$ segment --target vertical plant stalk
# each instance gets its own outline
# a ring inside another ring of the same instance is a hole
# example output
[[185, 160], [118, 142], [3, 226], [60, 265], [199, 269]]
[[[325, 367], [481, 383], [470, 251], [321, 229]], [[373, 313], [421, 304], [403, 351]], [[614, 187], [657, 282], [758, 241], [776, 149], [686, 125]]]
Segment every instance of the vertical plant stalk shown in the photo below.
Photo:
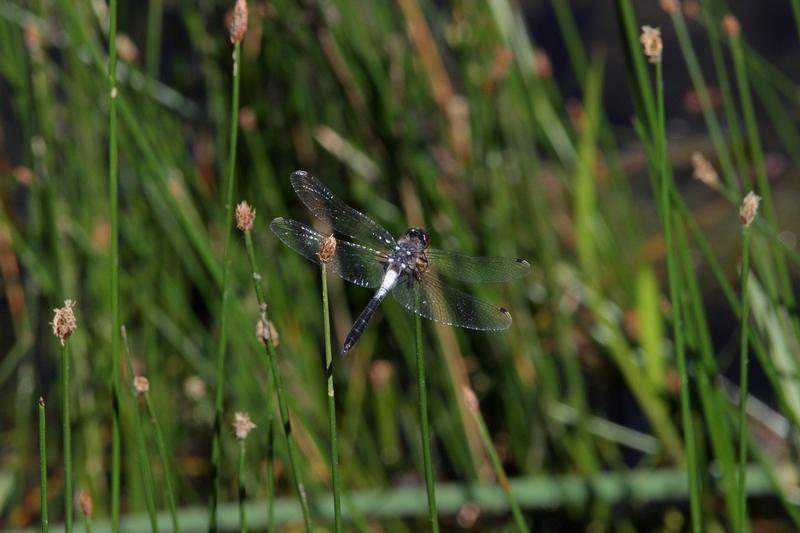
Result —
[[173, 486], [169, 458], [162, 432], [148, 392], [144, 392], [143, 397], [149, 419], [153, 425], [158, 453], [161, 462], [164, 475], [165, 490], [167, 498], [174, 533], [180, 532], [177, 510], [175, 494]]
[[120, 486], [121, 480], [120, 465], [121, 459], [120, 408], [119, 404], [120, 376], [119, 356], [120, 352], [120, 328], [121, 324], [119, 304], [119, 231], [118, 208], [118, 154], [117, 131], [117, 84], [116, 71], [117, 57], [116, 42], [117, 20], [117, 0], [109, 0], [109, 28], [108, 41], [109, 45], [108, 68], [109, 108], [109, 201], [111, 234], [110, 259], [111, 306], [112, 324], [111, 348], [112, 370], [111, 382], [112, 410], [111, 519], [112, 533], [119, 532], [120, 506]]
[[[418, 387], [418, 402], [422, 441], [423, 462], [431, 528], [434, 533], [439, 531], [438, 517], [435, 492], [435, 488], [432, 464], [430, 431], [428, 418], [425, 364], [423, 348], [421, 316], [415, 313], [415, 335]], [[419, 309], [421, 296], [419, 286], [415, 290], [416, 305]]]
[[739, 493], [738, 522], [740, 531], [744, 531], [744, 527], [747, 517], [747, 498], [746, 479], [747, 457], [747, 438], [746, 411], [748, 392], [748, 358], [749, 308], [747, 301], [747, 297], [749, 273], [749, 258], [750, 228], [746, 226], [743, 229], [743, 252], [741, 270], [741, 329], [740, 352], [739, 422], [739, 481], [738, 485]]
[[241, 533], [247, 533], [246, 499], [245, 474], [245, 451], [246, 451], [244, 438], [238, 441], [239, 454], [238, 461], [238, 498], [239, 508], [240, 530]]
[[472, 389], [465, 387], [463, 392], [478, 429], [482, 442], [497, 476], [500, 485], [508, 500], [512, 515], [518, 530], [522, 533], [528, 533], [529, 529], [522, 514], [521, 510], [510, 486], [509, 480], [501, 461], [492, 441], [489, 431], [484, 418], [481, 413], [477, 399]]
[[73, 522], [73, 497], [72, 474], [71, 433], [70, 408], [70, 366], [69, 343], [65, 342], [62, 347], [62, 406], [63, 410], [62, 415], [64, 467], [64, 495], [65, 517], [65, 532], [71, 533]]
[[224, 395], [224, 376], [227, 324], [227, 311], [229, 295], [230, 260], [230, 244], [233, 222], [233, 195], [239, 109], [239, 92], [241, 68], [241, 41], [234, 42], [232, 95], [230, 118], [230, 136], [228, 169], [225, 187], [225, 197], [223, 226], [224, 230], [223, 273], [221, 295], [219, 333], [216, 358], [215, 397], [215, 408], [214, 431], [212, 447], [212, 487], [209, 505], [209, 531], [217, 531], [217, 510], [220, 486], [220, 469], [223, 401]]
[[252, 238], [248, 228], [244, 233], [247, 252], [251, 268], [254, 288], [261, 311], [261, 317], [265, 331], [264, 337], [265, 353], [269, 366], [268, 370], [272, 377], [278, 402], [284, 436], [286, 440], [289, 463], [295, 486], [300, 502], [306, 533], [312, 532], [313, 528], [306, 491], [301, 479], [295, 456], [295, 448], [288, 408], [284, 395], [282, 383], [278, 369], [276, 351], [269, 331], [269, 324], [267, 316], [267, 306], [260, 282], [261, 277], [258, 271]]
[[680, 381], [680, 401], [687, 459], [692, 529], [697, 533], [702, 532], [702, 512], [700, 497], [695, 439], [691, 408], [688, 374], [686, 364], [685, 344], [683, 334], [681, 303], [682, 292], [672, 236], [672, 223], [680, 219], [676, 216], [673, 220], [670, 197], [669, 175], [667, 162], [663, 75], [662, 65], [660, 61], [655, 66], [656, 78], [657, 114], [658, 118], [657, 129], [654, 133], [653, 137], [657, 145], [661, 211], [664, 229], [670, 299], [672, 304], [672, 319], [674, 331], [677, 363]]
[[40, 462], [40, 501], [41, 529], [42, 533], [47, 533], [48, 529], [48, 502], [47, 479], [47, 464], [46, 441], [46, 430], [45, 407], [44, 399], [41, 396], [38, 401], [39, 456]]
[[328, 297], [326, 264], [323, 260], [321, 273], [322, 281], [323, 313], [325, 344], [325, 367], [327, 379], [327, 397], [329, 420], [331, 465], [333, 488], [334, 512], [334, 526], [337, 533], [342, 532], [341, 501], [341, 481], [339, 468], [338, 447], [334, 383], [333, 364], [331, 344], [329, 306]]

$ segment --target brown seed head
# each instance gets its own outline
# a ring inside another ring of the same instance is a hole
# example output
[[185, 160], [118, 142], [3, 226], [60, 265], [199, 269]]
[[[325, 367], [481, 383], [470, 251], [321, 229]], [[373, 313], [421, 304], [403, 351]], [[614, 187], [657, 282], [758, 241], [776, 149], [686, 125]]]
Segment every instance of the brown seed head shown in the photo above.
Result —
[[738, 20], [735, 16], [728, 14], [723, 18], [722, 23], [723, 30], [731, 37], [737, 37], [740, 32], [740, 24]]
[[534, 61], [534, 66], [538, 76], [542, 78], [548, 78], [552, 76], [553, 68], [549, 56], [545, 50], [541, 48], [536, 48], [533, 53]]
[[684, 15], [688, 18], [692, 19], [696, 19], [700, 13], [700, 6], [697, 0], [684, 0], [683, 5], [683, 9]]
[[377, 389], [381, 389], [387, 385], [392, 376], [394, 371], [392, 363], [386, 360], [377, 360], [371, 364], [369, 372], [370, 379], [373, 387]]
[[662, 10], [669, 14], [676, 12], [680, 7], [680, 2], [677, 0], [659, 0], [659, 4]]
[[280, 336], [272, 321], [268, 320], [265, 328], [265, 322], [263, 318], [257, 322], [256, 333], [257, 338], [264, 346], [268, 340], [271, 340], [274, 347], [278, 347], [280, 342]]
[[243, 131], [250, 131], [254, 129], [256, 125], [256, 113], [254, 109], [249, 106], [245, 106], [240, 109], [239, 116], [239, 123]]
[[86, 491], [81, 491], [78, 496], [79, 505], [82, 513], [86, 517], [91, 517], [93, 513], [93, 500], [90, 494]]
[[756, 195], [752, 190], [745, 197], [740, 208], [739, 213], [741, 223], [746, 227], [749, 227], [752, 223], [757, 213], [761, 197]]
[[142, 376], [136, 376], [133, 381], [134, 387], [138, 395], [143, 395], [149, 391], [149, 381], [146, 377]]
[[237, 440], [242, 441], [246, 438], [250, 431], [252, 431], [256, 426], [251, 420], [248, 414], [237, 412], [235, 415], [233, 425], [235, 436]]
[[75, 302], [72, 300], [65, 300], [63, 308], [54, 309], [54, 317], [51, 323], [54, 335], [60, 339], [62, 345], [64, 345], [67, 338], [74, 332], [77, 327], [77, 321], [73, 309]]
[[256, 213], [255, 209], [246, 202], [242, 201], [235, 207], [235, 219], [237, 228], [243, 232], [248, 232], [252, 230]]
[[247, 30], [248, 18], [248, 10], [246, 0], [237, 0], [233, 12], [229, 29], [230, 39], [233, 44], [238, 43], [243, 40]]
[[336, 251], [337, 242], [333, 234], [325, 239], [320, 247], [318, 254], [320, 261], [324, 263], [328, 263], [332, 261]]
[[139, 54], [138, 48], [132, 39], [128, 35], [120, 33], [116, 36], [116, 41], [119, 57], [122, 61], [130, 63], [135, 61]]
[[652, 64], [660, 63], [663, 49], [663, 44], [661, 36], [660, 29], [646, 25], [641, 27], [642, 31], [640, 37], [640, 41], [643, 47], [644, 54], [648, 57], [648, 61]]
[[702, 153], [698, 152], [694, 152], [692, 155], [693, 175], [694, 178], [711, 187], [716, 187], [718, 183], [718, 175], [712, 164], [708, 161]]
[[464, 385], [462, 387], [462, 393], [466, 404], [469, 409], [473, 412], [478, 411], [479, 407], [479, 402], [476, 395], [471, 387]]

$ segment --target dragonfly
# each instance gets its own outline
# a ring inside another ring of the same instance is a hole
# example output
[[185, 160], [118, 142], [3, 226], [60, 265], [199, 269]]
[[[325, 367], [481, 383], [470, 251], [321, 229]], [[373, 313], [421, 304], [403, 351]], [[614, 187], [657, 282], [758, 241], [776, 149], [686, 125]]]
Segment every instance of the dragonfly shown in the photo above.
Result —
[[[492, 283], [512, 281], [528, 274], [531, 268], [527, 260], [516, 258], [474, 257], [431, 247], [429, 234], [421, 228], [411, 227], [398, 239], [374, 220], [346, 204], [318, 179], [306, 171], [298, 170], [291, 174], [290, 181], [296, 194], [313, 215], [329, 226], [332, 231], [326, 235], [296, 220], [280, 217], [271, 222], [270, 229], [284, 244], [307, 259], [318, 264], [325, 262], [329, 269], [345, 280], [356, 285], [377, 290], [352, 327], [343, 344], [342, 356], [351, 350], [386, 296], [390, 293], [399, 304], [413, 313], [443, 324], [475, 330], [492, 331], [504, 330], [510, 327], [512, 318], [508, 310], [479, 299], [446, 283], [447, 278], [468, 283]], [[334, 237], [336, 233], [349, 237], [352, 241]]]

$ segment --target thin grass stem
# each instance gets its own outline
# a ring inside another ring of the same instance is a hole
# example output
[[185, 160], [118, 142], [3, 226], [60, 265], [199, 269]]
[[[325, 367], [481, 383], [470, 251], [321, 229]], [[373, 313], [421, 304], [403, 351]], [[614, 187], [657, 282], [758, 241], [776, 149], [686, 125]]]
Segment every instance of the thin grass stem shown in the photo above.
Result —
[[164, 475], [164, 484], [174, 533], [179, 533], [180, 529], [179, 525], [175, 493], [172, 482], [172, 478], [169, 457], [161, 428], [150, 398], [149, 392], [144, 392], [143, 397], [148, 416], [153, 426], [154, 430], [158, 454], [161, 462]]
[[109, 147], [108, 151], [109, 167], [109, 183], [108, 190], [109, 198], [111, 242], [110, 251], [110, 270], [112, 330], [111, 341], [112, 373], [111, 380], [112, 412], [111, 507], [111, 525], [112, 533], [119, 532], [121, 476], [121, 431], [119, 398], [120, 384], [120, 329], [121, 323], [119, 301], [119, 246], [118, 163], [117, 120], [117, 99], [118, 93], [116, 73], [117, 57], [116, 41], [117, 21], [117, 0], [110, 0], [109, 4], [108, 65], [109, 115]]
[[[266, 331], [264, 340], [266, 360], [269, 366], [268, 370], [272, 377], [281, 417], [281, 425], [287, 445], [287, 451], [290, 468], [295, 486], [300, 502], [305, 529], [309, 533], [313, 530], [313, 523], [311, 518], [307, 496], [304, 485], [301, 479], [295, 455], [295, 445], [289, 415], [288, 406], [284, 395], [281, 377], [278, 371], [277, 356], [269, 331], [267, 312], [267, 306], [260, 282], [261, 277], [258, 271], [254, 248], [250, 231], [244, 231], [246, 247], [251, 269], [254, 289], [261, 311], [261, 317]], [[272, 519], [271, 510], [270, 511], [270, 520]]]
[[323, 314], [325, 345], [325, 368], [327, 379], [327, 397], [329, 421], [331, 465], [333, 486], [334, 514], [334, 526], [337, 533], [342, 532], [341, 499], [341, 481], [339, 468], [335, 398], [334, 379], [334, 368], [332, 356], [327, 282], [326, 263], [322, 262], [321, 276], [322, 280]]
[[247, 529], [246, 498], [245, 473], [245, 453], [246, 451], [244, 439], [239, 439], [238, 446], [239, 451], [238, 456], [238, 482], [239, 486], [238, 491], [239, 512], [240, 532], [242, 533], [246, 533]]
[[68, 533], [72, 532], [73, 520], [73, 496], [72, 473], [71, 434], [70, 391], [70, 366], [69, 341], [63, 343], [62, 350], [62, 420], [63, 442], [64, 470], [64, 493], [65, 531]]
[[748, 343], [749, 323], [748, 319], [749, 311], [747, 296], [749, 273], [749, 261], [750, 227], [743, 227], [743, 235], [741, 277], [741, 325], [740, 358], [739, 412], [738, 426], [739, 430], [739, 483], [738, 518], [739, 530], [743, 530], [747, 519], [747, 500], [746, 479], [747, 457], [747, 429], [746, 418], [748, 390]]
[[230, 140], [228, 156], [228, 169], [225, 187], [223, 229], [224, 227], [223, 272], [221, 292], [219, 334], [216, 356], [214, 432], [212, 446], [212, 487], [209, 505], [209, 531], [217, 531], [217, 511], [220, 487], [220, 469], [225, 368], [225, 361], [230, 269], [231, 270], [230, 243], [233, 226], [233, 197], [239, 109], [239, 92], [241, 72], [241, 42], [234, 43], [232, 93], [230, 119]]
[[42, 533], [47, 533], [48, 529], [48, 502], [47, 479], [47, 467], [46, 434], [45, 401], [41, 396], [38, 401], [39, 456], [40, 462], [40, 501], [41, 529]]
[[[673, 220], [670, 197], [670, 176], [667, 165], [663, 75], [662, 63], [658, 62], [655, 66], [656, 78], [656, 88], [657, 130], [651, 138], [656, 139], [660, 190], [661, 215], [663, 220], [670, 298], [672, 305], [672, 317], [674, 332], [677, 364], [680, 380], [680, 399], [687, 460], [692, 528], [697, 533], [702, 532], [702, 518], [694, 428], [692, 417], [688, 375], [686, 363], [685, 344], [682, 320], [681, 297], [682, 291], [672, 234]], [[680, 219], [675, 215], [674, 220]]]
[[[428, 417], [427, 397], [424, 354], [423, 348], [421, 316], [415, 313], [415, 337], [418, 389], [418, 402], [422, 441], [423, 463], [427, 494], [431, 530], [435, 532], [439, 531], [438, 517], [435, 490], [431, 453], [431, 441]], [[416, 289], [417, 308], [419, 308], [421, 296], [419, 288]]]
[[517, 527], [520, 532], [527, 533], [529, 530], [516, 498], [511, 489], [508, 477], [493, 443], [490, 433], [479, 407], [477, 399], [471, 389], [465, 389], [465, 395], [482, 441], [500, 485], [507, 497], [514, 521]]

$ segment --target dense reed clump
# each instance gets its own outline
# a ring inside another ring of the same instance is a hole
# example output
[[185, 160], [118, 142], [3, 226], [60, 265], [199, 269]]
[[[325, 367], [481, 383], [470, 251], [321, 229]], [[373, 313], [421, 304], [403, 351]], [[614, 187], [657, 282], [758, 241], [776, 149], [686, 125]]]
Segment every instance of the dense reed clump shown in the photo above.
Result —
[[[0, 529], [49, 528], [124, 531], [423, 529], [701, 530], [800, 529], [795, 477], [800, 429], [797, 196], [800, 132], [795, 117], [800, 84], [792, 63], [800, 32], [800, 0], [777, 4], [769, 26], [758, 3], [665, 0], [651, 4], [620, 0], [601, 7], [565, 2], [434, 2], [429, 0], [293, 2], [38, 2], [0, 2], [0, 393], [3, 445], [0, 450]], [[503, 333], [478, 333], [420, 321], [388, 297], [348, 357], [334, 355], [369, 293], [333, 277], [346, 235], [332, 234], [321, 273], [277, 242], [263, 221], [304, 209], [290, 188], [289, 172], [300, 167], [319, 175], [342, 198], [397, 234], [409, 227], [425, 227], [433, 246], [486, 257], [525, 257], [534, 267], [524, 281], [457, 287], [510, 311], [514, 324]], [[227, 434], [238, 410], [248, 413], [250, 434]]]

